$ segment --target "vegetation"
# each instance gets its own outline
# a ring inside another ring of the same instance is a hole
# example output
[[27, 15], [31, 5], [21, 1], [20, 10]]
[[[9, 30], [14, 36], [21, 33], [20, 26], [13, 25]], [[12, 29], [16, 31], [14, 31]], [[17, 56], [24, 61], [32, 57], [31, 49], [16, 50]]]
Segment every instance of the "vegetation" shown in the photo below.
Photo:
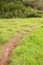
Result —
[[[8, 65], [43, 65], [43, 0], [0, 0], [0, 64], [5, 65], [8, 63], [5, 62], [9, 61], [8, 64]], [[31, 32], [31, 34], [26, 36], [21, 42], [19, 46], [14, 50], [13, 49], [14, 46], [15, 48], [18, 43], [20, 39], [21, 41], [22, 36], [18, 38], [18, 34], [22, 34], [26, 32]], [[39, 25], [42, 25], [40, 28], [33, 32], [32, 31], [34, 28], [35, 27], [41, 26]], [[10, 58], [9, 60], [9, 56], [12, 50], [14, 51], [12, 53]], [[15, 38], [11, 40], [11, 39], [14, 35], [15, 36], [17, 37], [13, 37]], [[12, 40], [9, 42], [7, 41]], [[16, 40], [17, 42], [15, 45]], [[6, 43], [7, 42], [9, 43]]]
[[12, 38], [10, 37], [12, 37], [19, 34], [23, 33], [27, 31], [30, 31], [33, 26], [36, 26], [42, 24], [43, 20], [43, 18], [28, 18], [30, 19], [25, 18], [19, 19], [21, 18], [16, 18], [14, 19], [0, 19], [0, 56], [3, 54], [2, 45], [6, 42]]
[[8, 65], [43, 65], [43, 27], [42, 27], [38, 29], [31, 34], [26, 36], [21, 42], [19, 46], [14, 50], [13, 51], [10, 58]]
[[[33, 32], [31, 34], [26, 36], [25, 38], [21, 41], [20, 45], [15, 50], [14, 49], [9, 60], [8, 65], [26, 65], [27, 64], [27, 65], [43, 65], [43, 26], [41, 26], [42, 27]], [[3, 55], [4, 52], [6, 53], [6, 51], [4, 51], [3, 44], [6, 45], [4, 43], [11, 39], [11, 37], [15, 36], [15, 35], [21, 34], [28, 31], [31, 31], [32, 27], [35, 27], [37, 26], [43, 24], [43, 18], [29, 18], [29, 19], [28, 18], [0, 19], [0, 58], [2, 58], [3, 61], [3, 57], [1, 57], [1, 56], [5, 56]], [[6, 43], [7, 44], [7, 43]], [[6, 54], [5, 54], [6, 55]], [[1, 60], [1, 59], [0, 59]]]
[[23, 18], [28, 17], [26, 18], [33, 17], [43, 17], [43, 0], [0, 0], [0, 18], [11, 18], [18, 17]]
[[[26, 30], [30, 31], [28, 30], [32, 29], [30, 28], [35, 25], [36, 26], [41, 24], [43, 19], [42, 18], [38, 18], [34, 19], [36, 18], [32, 18], [26, 19], [28, 18], [24, 19], [22, 17], [22, 20], [18, 18], [16, 19], [17, 18], [13, 19], [0, 19], [0, 44], [1, 44], [9, 40], [11, 37], [20, 33], [22, 33]], [[26, 21], [27, 21], [27, 22], [26, 23]]]

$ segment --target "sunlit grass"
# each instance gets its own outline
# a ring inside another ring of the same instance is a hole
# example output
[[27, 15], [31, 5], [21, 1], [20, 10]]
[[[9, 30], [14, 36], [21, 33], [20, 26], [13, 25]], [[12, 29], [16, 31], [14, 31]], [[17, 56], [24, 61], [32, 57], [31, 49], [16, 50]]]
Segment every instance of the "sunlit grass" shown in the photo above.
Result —
[[12, 36], [17, 35], [17, 34], [25, 32], [25, 30], [29, 30], [27, 31], [32, 30], [30, 29], [34, 26], [40, 25], [41, 22], [42, 24], [43, 19], [42, 18], [38, 18], [34, 19], [36, 18], [31, 18], [27, 19], [26, 17], [26, 19], [22, 18], [23, 19], [19, 18], [15, 19], [17, 18], [13, 19], [0, 19], [0, 44], [5, 42], [9, 40]]
[[19, 46], [15, 49], [14, 49], [12, 53], [8, 64], [11, 65], [43, 65], [43, 27], [40, 28], [33, 32], [29, 35], [26, 36], [21, 42]]
[[37, 26], [43, 23], [43, 18], [16, 18], [12, 19], [0, 19], [0, 54], [1, 56], [3, 51], [2, 48], [1, 44], [2, 46], [4, 42], [5, 43], [9, 40], [14, 36], [25, 32], [30, 31], [32, 27]]

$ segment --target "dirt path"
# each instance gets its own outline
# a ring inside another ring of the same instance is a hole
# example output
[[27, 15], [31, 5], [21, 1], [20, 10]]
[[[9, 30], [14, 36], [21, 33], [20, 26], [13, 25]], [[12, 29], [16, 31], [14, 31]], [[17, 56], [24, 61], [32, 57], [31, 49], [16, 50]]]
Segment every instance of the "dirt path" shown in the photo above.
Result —
[[29, 34], [35, 30], [39, 27], [41, 26], [36, 26], [38, 27], [32, 27], [31, 31], [23, 33], [24, 34], [20, 34], [16, 36], [15, 36], [9, 41], [6, 43], [5, 44], [4, 46], [3, 44], [3, 49], [4, 53], [3, 54], [1, 58], [0, 56], [0, 65], [8, 65], [8, 61], [10, 60], [8, 60], [13, 49], [18, 46], [21, 40], [28, 34]]

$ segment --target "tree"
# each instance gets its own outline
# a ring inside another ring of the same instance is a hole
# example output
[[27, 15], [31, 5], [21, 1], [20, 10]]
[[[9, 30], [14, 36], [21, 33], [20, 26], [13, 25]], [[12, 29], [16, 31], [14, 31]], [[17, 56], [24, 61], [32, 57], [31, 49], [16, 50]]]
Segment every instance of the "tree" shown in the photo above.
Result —
[[[17, 17], [29, 17], [33, 16], [33, 12], [35, 16], [36, 15], [37, 17], [35, 10], [36, 8], [38, 16], [39, 14], [38, 10], [39, 12], [40, 10], [40, 14], [42, 14], [43, 14], [41, 11], [43, 11], [43, 0], [0, 0], [0, 17], [4, 18]], [[34, 12], [30, 10], [33, 9], [34, 11]], [[28, 8], [28, 9], [27, 10], [27, 8]], [[41, 16], [41, 15], [40, 15], [40, 16]]]

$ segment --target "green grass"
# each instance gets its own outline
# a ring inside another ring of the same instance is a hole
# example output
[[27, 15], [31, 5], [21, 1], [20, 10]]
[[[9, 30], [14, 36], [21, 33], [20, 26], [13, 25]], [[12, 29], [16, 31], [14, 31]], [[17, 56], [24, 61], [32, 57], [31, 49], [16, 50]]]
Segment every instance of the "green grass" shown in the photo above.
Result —
[[9, 60], [9, 61], [8, 65], [43, 65], [43, 27], [40, 27], [40, 28], [33, 32], [29, 35], [28, 35], [23, 39], [18, 47], [15, 48], [17, 49], [14, 49]]
[[25, 30], [30, 31], [32, 27], [39, 25], [43, 23], [43, 18], [28, 18], [30, 19], [26, 18], [16, 18], [12, 19], [0, 19], [0, 56], [3, 54], [2, 45], [12, 38], [14, 36], [25, 32], [27, 31]]
[[36, 26], [41, 24], [43, 20], [43, 18], [31, 18], [27, 19], [26, 17], [26, 19], [24, 18], [20, 19], [20, 18], [15, 19], [17, 18], [13, 19], [0, 19], [0, 44], [7, 42], [9, 39], [15, 35], [20, 34], [18, 33], [23, 33], [25, 29], [26, 30], [29, 30], [27, 31], [31, 30], [32, 26], [36, 25], [34, 26]]

